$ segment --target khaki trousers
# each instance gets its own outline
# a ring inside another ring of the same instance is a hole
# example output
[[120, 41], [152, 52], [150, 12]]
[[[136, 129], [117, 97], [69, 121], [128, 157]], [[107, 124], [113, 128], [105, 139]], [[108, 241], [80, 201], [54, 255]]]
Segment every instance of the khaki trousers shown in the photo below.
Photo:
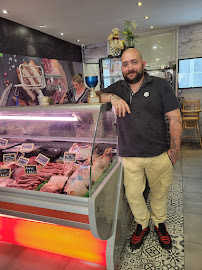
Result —
[[124, 169], [124, 181], [126, 196], [132, 212], [134, 216], [137, 223], [142, 225], [143, 229], [147, 227], [149, 222], [150, 214], [147, 207], [143, 194], [146, 184], [146, 177], [147, 177], [150, 189], [151, 211], [151, 217], [155, 226], [158, 226], [159, 223], [163, 223], [166, 219], [167, 207], [169, 188], [173, 180], [172, 175], [172, 163], [169, 158], [167, 152], [165, 152], [159, 156], [153, 157], [144, 158], [134, 157], [126, 157], [122, 158], [123, 165]]

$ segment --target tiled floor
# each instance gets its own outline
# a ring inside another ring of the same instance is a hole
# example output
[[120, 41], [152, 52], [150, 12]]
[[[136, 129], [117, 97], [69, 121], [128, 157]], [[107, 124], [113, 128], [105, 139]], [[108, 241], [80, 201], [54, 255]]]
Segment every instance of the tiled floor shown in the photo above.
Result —
[[[202, 149], [199, 149], [196, 144], [187, 144], [182, 145], [182, 149], [180, 158], [175, 167], [174, 174], [175, 179], [183, 180], [183, 195], [184, 217], [184, 234], [185, 256], [185, 270], [202, 270], [202, 191]], [[100, 266], [90, 263], [76, 260], [66, 257], [31, 249], [0, 242], [0, 270], [96, 270], [103, 270], [107, 268]], [[134, 270], [140, 270], [135, 268], [134, 268]], [[147, 269], [153, 269], [152, 267]]]

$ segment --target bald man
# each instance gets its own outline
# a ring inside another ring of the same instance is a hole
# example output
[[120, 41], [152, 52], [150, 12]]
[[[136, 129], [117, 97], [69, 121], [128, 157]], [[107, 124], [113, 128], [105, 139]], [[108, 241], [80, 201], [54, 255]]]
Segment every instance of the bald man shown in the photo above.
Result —
[[[150, 231], [149, 224], [150, 214], [147, 208], [143, 193], [145, 186], [147, 177], [150, 188], [151, 210], [151, 218], [153, 222], [155, 230], [158, 236], [160, 245], [165, 249], [172, 249], [172, 241], [170, 236], [167, 231], [165, 224], [167, 212], [167, 206], [169, 187], [173, 180], [172, 175], [172, 167], [176, 163], [180, 149], [182, 129], [182, 122], [179, 104], [173, 89], [169, 83], [164, 79], [156, 77], [152, 77], [144, 70], [146, 63], [143, 59], [141, 53], [137, 49], [131, 48], [124, 52], [121, 59], [122, 63], [122, 72], [124, 79], [117, 82], [102, 90], [100, 93], [101, 102], [111, 102], [115, 109], [117, 116], [119, 154], [122, 158], [124, 170], [124, 181], [126, 196], [135, 220], [137, 223], [136, 229], [130, 240], [130, 245], [131, 249], [138, 249], [142, 244], [145, 237]], [[166, 116], [169, 122], [170, 144], [168, 138], [167, 125], [165, 121]]]

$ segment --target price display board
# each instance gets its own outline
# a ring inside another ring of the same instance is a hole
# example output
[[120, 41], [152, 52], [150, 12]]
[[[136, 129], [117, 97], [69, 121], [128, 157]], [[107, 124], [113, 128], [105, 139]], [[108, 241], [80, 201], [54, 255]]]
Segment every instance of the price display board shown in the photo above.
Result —
[[76, 160], [76, 153], [65, 152], [64, 154], [63, 161], [66, 162], [75, 162]]
[[20, 151], [23, 152], [31, 152], [33, 150], [34, 144], [35, 143], [25, 143], [21, 145]]
[[15, 162], [16, 160], [16, 154], [14, 153], [10, 153], [8, 154], [3, 154], [3, 160], [4, 164], [6, 162]]
[[41, 154], [40, 154], [36, 157], [35, 161], [36, 161], [41, 164], [45, 166], [49, 161], [51, 159]]
[[0, 178], [5, 178], [6, 177], [10, 178], [11, 174], [11, 168], [4, 168], [0, 169]]
[[24, 157], [24, 153], [19, 151], [18, 151], [16, 155], [16, 162], [20, 157]]
[[38, 173], [37, 168], [37, 166], [35, 165], [26, 165], [24, 166], [25, 172], [25, 174], [30, 175], [36, 175]]
[[8, 141], [8, 140], [1, 138], [0, 139], [0, 149], [5, 148], [6, 148]]
[[24, 157], [20, 157], [17, 161], [16, 164], [20, 166], [24, 166], [28, 164], [29, 160], [29, 159]]

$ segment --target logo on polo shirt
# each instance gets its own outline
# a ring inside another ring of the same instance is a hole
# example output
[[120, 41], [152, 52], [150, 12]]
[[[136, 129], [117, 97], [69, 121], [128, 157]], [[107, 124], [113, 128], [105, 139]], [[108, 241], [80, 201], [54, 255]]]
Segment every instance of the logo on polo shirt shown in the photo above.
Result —
[[144, 95], [144, 97], [148, 97], [150, 95], [149, 92], [145, 92]]

